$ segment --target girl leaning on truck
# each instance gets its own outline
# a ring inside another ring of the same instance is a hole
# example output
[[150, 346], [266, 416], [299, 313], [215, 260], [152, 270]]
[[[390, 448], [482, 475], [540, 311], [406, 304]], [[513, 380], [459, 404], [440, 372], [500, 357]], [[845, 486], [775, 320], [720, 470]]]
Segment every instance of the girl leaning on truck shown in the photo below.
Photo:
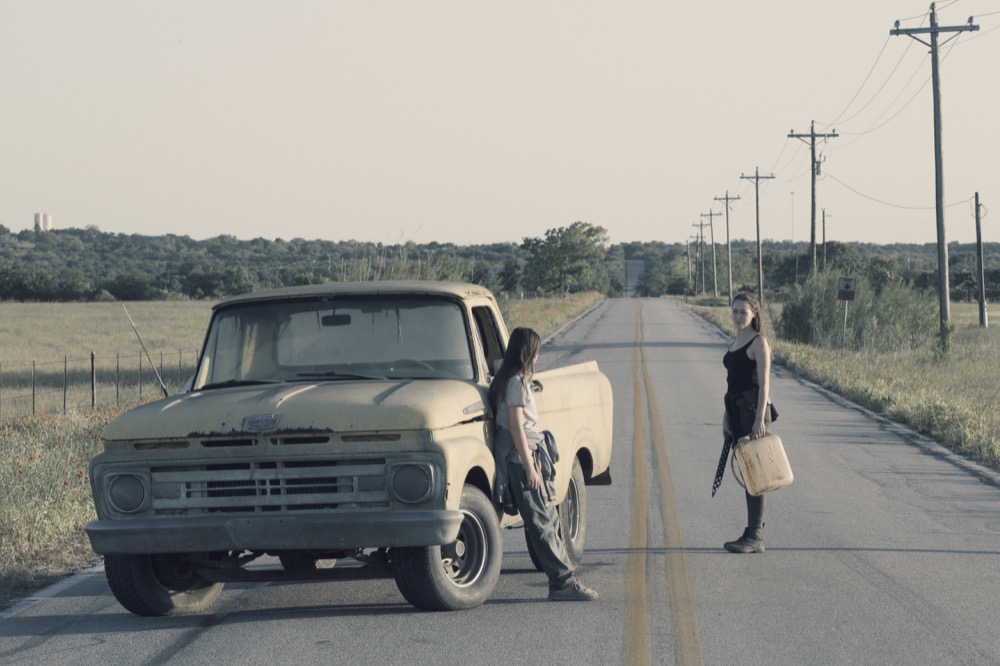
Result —
[[559, 517], [555, 507], [548, 499], [540, 473], [536, 465], [535, 454], [544, 437], [538, 425], [538, 412], [530, 385], [541, 343], [539, 335], [531, 328], [515, 328], [511, 334], [503, 360], [490, 386], [489, 397], [496, 421], [495, 456], [498, 465], [505, 465], [514, 503], [524, 522], [524, 527], [543, 570], [549, 578], [549, 599], [555, 601], [584, 601], [598, 598], [598, 593], [582, 584], [574, 575], [574, 566], [567, 555], [559, 529]]

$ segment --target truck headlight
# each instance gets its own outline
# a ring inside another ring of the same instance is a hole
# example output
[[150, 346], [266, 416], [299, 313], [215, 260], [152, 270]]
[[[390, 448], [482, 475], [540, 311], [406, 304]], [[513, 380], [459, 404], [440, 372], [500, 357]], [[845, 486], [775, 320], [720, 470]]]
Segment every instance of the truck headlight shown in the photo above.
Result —
[[112, 508], [121, 513], [133, 513], [140, 510], [146, 505], [148, 496], [147, 485], [141, 476], [133, 474], [117, 474], [108, 479], [107, 486], [107, 496]]
[[434, 485], [433, 469], [428, 465], [424, 464], [402, 464], [393, 468], [390, 475], [390, 487], [392, 492], [400, 502], [416, 504], [427, 500], [432, 493]]

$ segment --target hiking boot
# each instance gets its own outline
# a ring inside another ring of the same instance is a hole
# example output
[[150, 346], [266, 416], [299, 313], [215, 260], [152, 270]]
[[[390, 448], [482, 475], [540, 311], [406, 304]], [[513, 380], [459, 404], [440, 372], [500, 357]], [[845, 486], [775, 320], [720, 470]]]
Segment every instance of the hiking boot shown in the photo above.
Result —
[[549, 592], [549, 600], [556, 601], [586, 601], [595, 600], [600, 596], [596, 591], [587, 587], [578, 580], [574, 578], [561, 588], [551, 588]]
[[739, 553], [763, 553], [765, 549], [762, 532], [762, 528], [748, 528], [745, 529], [743, 534], [738, 540], [724, 543], [724, 548], [730, 552]]

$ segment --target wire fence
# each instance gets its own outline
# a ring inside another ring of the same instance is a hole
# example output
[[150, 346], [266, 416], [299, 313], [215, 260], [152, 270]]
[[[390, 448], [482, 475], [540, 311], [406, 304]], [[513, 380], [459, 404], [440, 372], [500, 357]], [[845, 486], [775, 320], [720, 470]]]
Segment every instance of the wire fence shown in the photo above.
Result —
[[62, 414], [109, 407], [161, 396], [162, 390], [157, 374], [170, 394], [178, 392], [193, 374], [198, 360], [198, 350], [186, 351], [181, 350], [149, 352], [154, 366], [141, 350], [135, 354], [99, 354], [92, 352], [86, 357], [64, 356], [61, 360], [49, 361], [0, 362], [0, 420], [43, 414]]

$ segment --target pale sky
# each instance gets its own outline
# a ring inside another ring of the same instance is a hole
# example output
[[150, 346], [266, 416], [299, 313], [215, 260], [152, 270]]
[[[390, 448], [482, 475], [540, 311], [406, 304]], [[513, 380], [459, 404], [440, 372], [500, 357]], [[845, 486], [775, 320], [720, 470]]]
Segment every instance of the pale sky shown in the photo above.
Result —
[[[826, 239], [878, 243], [936, 241], [930, 49], [906, 36], [888, 36], [897, 19], [905, 29], [929, 25], [926, 0], [801, 0], [665, 2], [661, 0], [486, 2], [474, 0], [196, 0], [148, 1], [0, 0], [0, 223], [14, 231], [33, 227], [35, 213], [50, 213], [56, 228], [96, 226], [106, 232], [278, 238], [469, 244], [515, 242], [581, 221], [607, 228], [611, 242], [648, 241], [685, 242], [708, 211], [724, 211], [714, 197], [740, 196], [730, 211], [731, 238], [755, 239], [754, 189], [741, 175], [776, 175], [759, 189], [763, 239], [808, 241], [810, 218], [809, 146], [787, 134], [833, 131], [841, 136], [817, 144], [823, 159], [817, 206], [827, 210]], [[980, 31], [940, 35], [947, 240], [974, 242], [973, 194], [979, 190], [984, 207], [983, 240], [1000, 242], [989, 207], [1000, 212], [1000, 85], [1000, 0], [946, 0], [937, 4], [939, 26], [959, 26], [972, 16]], [[725, 242], [724, 217], [714, 217], [715, 240]]]

